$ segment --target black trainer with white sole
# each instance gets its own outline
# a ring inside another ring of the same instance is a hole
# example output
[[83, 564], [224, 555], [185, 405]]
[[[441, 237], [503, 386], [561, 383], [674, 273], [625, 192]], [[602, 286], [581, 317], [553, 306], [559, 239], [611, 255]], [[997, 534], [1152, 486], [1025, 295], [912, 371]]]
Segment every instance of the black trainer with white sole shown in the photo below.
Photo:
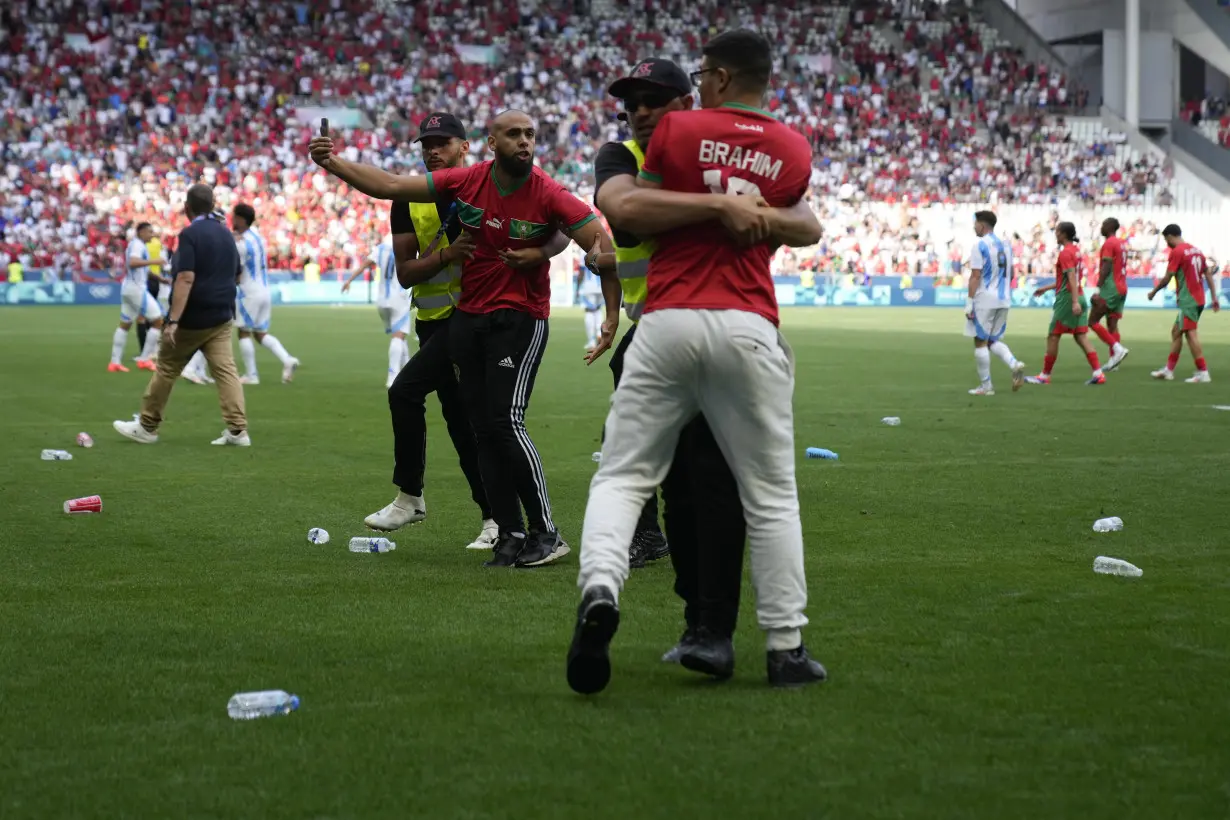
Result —
[[526, 547], [527, 543], [526, 535], [519, 533], [502, 533], [493, 550], [493, 557], [484, 563], [484, 567], [512, 567], [516, 565], [518, 557]]
[[593, 694], [602, 691], [608, 684], [611, 674], [609, 655], [609, 645], [618, 628], [620, 615], [613, 591], [604, 587], [594, 587], [586, 591], [579, 607], [573, 639], [568, 653], [566, 670], [569, 686], [576, 692], [582, 694]]
[[526, 545], [517, 559], [516, 566], [520, 568], [531, 568], [549, 564], [569, 554], [571, 547], [555, 532], [531, 532], [528, 537]]
[[702, 625], [693, 634], [688, 644], [682, 647], [679, 662], [684, 668], [714, 677], [719, 680], [726, 680], [733, 676], [735, 664], [734, 648], [730, 637], [724, 637]]
[[788, 688], [822, 682], [827, 679], [826, 669], [817, 661], [811, 658], [804, 645], [800, 646], [793, 650], [767, 652], [767, 675], [770, 686]]

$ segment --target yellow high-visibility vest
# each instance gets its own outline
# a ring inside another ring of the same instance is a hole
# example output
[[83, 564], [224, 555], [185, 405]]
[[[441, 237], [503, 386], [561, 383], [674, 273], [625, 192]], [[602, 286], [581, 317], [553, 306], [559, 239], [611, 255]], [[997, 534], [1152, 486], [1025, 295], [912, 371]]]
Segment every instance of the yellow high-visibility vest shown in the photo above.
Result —
[[[653, 240], [646, 240], [635, 246], [625, 248], [613, 239], [616, 254], [617, 272], [621, 287], [626, 315], [634, 323], [638, 322], [643, 312], [647, 295], [647, 274], [649, 261], [657, 245]], [[627, 140], [622, 143], [635, 156], [639, 172], [645, 160], [645, 155], [635, 140]]]
[[[412, 303], [417, 312], [417, 321], [436, 321], [450, 316], [459, 298], [461, 290], [461, 262], [454, 262], [441, 270], [430, 279], [412, 287]], [[418, 239], [420, 255], [424, 254], [433, 241], [440, 234], [432, 253], [437, 252], [449, 246], [448, 235], [440, 233], [441, 222], [435, 203], [409, 203], [410, 216]]]

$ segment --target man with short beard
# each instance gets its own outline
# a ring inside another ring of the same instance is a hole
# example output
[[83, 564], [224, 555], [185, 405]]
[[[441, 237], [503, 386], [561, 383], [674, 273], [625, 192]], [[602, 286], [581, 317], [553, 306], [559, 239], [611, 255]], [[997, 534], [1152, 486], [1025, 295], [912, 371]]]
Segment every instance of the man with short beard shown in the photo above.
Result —
[[[461, 293], [449, 330], [450, 353], [457, 370], [460, 391], [478, 440], [480, 470], [499, 534], [489, 566], [540, 566], [566, 555], [569, 549], [555, 529], [541, 461], [524, 425], [524, 416], [547, 339], [550, 298], [549, 262], [544, 261], [530, 268], [516, 268], [511, 256], [527, 248], [546, 246], [559, 228], [585, 249], [611, 250], [611, 242], [590, 208], [534, 165], [535, 124], [527, 114], [514, 110], [501, 113], [492, 121], [487, 143], [496, 158], [471, 167], [434, 170], [424, 176], [396, 176], [371, 166], [348, 162], [335, 155], [329, 137], [313, 137], [310, 147], [313, 160], [327, 171], [370, 197], [405, 202], [455, 201], [457, 221], [473, 240], [473, 252], [462, 262]], [[592, 363], [610, 347], [619, 323], [620, 289], [613, 269], [602, 271], [606, 313], [600, 344], [586, 357]], [[528, 533], [522, 518], [522, 504], [529, 519]]]

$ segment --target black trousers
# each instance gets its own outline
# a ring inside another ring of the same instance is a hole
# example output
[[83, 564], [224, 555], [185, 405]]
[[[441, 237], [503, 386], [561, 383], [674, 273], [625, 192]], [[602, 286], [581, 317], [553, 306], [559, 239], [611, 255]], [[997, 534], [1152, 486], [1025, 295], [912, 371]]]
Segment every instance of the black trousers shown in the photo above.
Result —
[[[145, 343], [148, 331], [148, 326], [146, 322], [138, 321], [136, 327], [137, 337], [138, 341], [139, 353], [144, 350]], [[156, 301], [160, 288], [160, 282], [155, 278], [147, 278], [147, 290]]]
[[[661, 486], [666, 534], [676, 575], [675, 592], [685, 603], [685, 620], [690, 628], [704, 625], [723, 635], [732, 635], [737, 622], [746, 536], [746, 526], [736, 481], [704, 417], [699, 415], [682, 430], [669, 473]], [[610, 363], [617, 385], [623, 370], [623, 360], [636, 331], [635, 324], [622, 339]], [[657, 498], [652, 496], [641, 514], [638, 529], [657, 528]]]
[[416, 497], [423, 494], [426, 459], [426, 397], [434, 391], [437, 395], [449, 434], [459, 458], [460, 466], [484, 519], [492, 518], [480, 470], [476, 437], [460, 397], [459, 389], [449, 350], [449, 331], [451, 317], [442, 320], [416, 321], [415, 328], [419, 341], [419, 349], [400, 372], [389, 389], [388, 396], [394, 436], [394, 464], [393, 482], [403, 491]]
[[[650, 496], [642, 510], [636, 526], [636, 532], [661, 532], [658, 521], [659, 510], [657, 492]], [[609, 364], [613, 376], [615, 388], [619, 385], [623, 370], [625, 354], [635, 335], [636, 327], [635, 323], [624, 336], [616, 347]], [[605, 428], [601, 439], [605, 440]]]
[[523, 421], [548, 339], [548, 321], [514, 309], [501, 309], [484, 315], [454, 311], [450, 328], [450, 352], [456, 368], [461, 397], [477, 438], [481, 473], [494, 518], [502, 533], [525, 532], [521, 512], [523, 506], [532, 532], [555, 532], [542, 462]]

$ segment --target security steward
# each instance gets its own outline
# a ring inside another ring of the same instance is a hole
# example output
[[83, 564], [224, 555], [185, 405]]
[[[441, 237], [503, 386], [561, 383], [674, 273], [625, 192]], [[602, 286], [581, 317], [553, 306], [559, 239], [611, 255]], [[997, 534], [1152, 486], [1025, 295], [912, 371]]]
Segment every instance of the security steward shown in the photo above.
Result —
[[[676, 575], [675, 591], [684, 602], [686, 629], [679, 643], [662, 660], [681, 663], [688, 668], [726, 679], [733, 673], [734, 658], [731, 643], [738, 611], [746, 530], [737, 484], [703, 416], [699, 416], [682, 431], [671, 468], [661, 487], [669, 549]], [[596, 205], [612, 226], [616, 265], [626, 313], [634, 324], [620, 342], [610, 363], [618, 386], [625, 354], [634, 337], [647, 293], [646, 273], [655, 244], [620, 231], [621, 197], [633, 190], [651, 137], [659, 120], [668, 112], [693, 108], [692, 83], [681, 67], [667, 59], [647, 59], [609, 87], [608, 93], [622, 102], [624, 110], [618, 117], [631, 125], [634, 139], [604, 144], [595, 161]], [[632, 547], [632, 565], [637, 566], [637, 539], [645, 532], [658, 531], [656, 501], [652, 496], [643, 512]], [[606, 259], [590, 260], [602, 264]]]

